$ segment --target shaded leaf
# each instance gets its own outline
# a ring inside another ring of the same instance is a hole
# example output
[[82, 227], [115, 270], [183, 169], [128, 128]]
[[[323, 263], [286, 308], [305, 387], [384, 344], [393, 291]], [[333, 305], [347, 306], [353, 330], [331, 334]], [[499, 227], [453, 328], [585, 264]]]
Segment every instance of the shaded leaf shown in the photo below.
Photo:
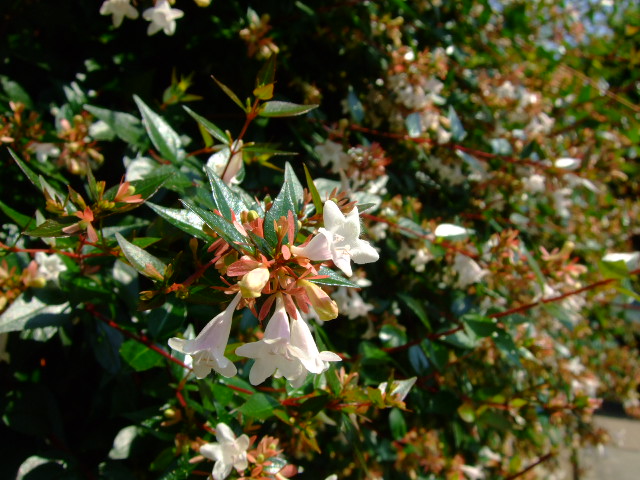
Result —
[[152, 110], [138, 97], [134, 95], [134, 99], [140, 111], [143, 118], [143, 124], [153, 144], [163, 158], [173, 163], [177, 163], [183, 159], [184, 153], [179, 135], [170, 127], [166, 121]]
[[162, 281], [166, 270], [166, 265], [161, 260], [126, 240], [121, 234], [117, 233], [115, 235], [123, 254], [133, 267], [140, 273], [152, 279]]
[[263, 104], [259, 112], [259, 116], [266, 117], [286, 117], [304, 114], [318, 107], [318, 105], [303, 105], [282, 101], [277, 101], [275, 100], [266, 102]]

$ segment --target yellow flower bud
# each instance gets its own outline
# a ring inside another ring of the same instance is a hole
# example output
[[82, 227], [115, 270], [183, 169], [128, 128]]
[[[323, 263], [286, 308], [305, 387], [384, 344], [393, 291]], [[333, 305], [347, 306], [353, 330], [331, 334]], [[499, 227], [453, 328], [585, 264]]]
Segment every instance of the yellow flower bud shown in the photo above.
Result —
[[311, 304], [321, 321], [326, 321], [334, 319], [338, 316], [338, 307], [335, 301], [333, 301], [325, 291], [316, 284], [306, 280], [302, 280], [297, 283], [304, 288]]
[[269, 280], [270, 273], [268, 268], [264, 267], [258, 267], [245, 274], [242, 279], [238, 282], [243, 298], [256, 298], [260, 296], [263, 289]]

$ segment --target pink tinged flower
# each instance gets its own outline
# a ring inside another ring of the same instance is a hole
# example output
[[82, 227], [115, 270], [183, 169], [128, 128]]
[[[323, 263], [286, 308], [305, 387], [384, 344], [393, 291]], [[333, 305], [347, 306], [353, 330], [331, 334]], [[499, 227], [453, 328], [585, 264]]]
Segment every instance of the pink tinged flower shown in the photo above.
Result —
[[291, 253], [297, 256], [302, 256], [314, 261], [320, 261], [332, 259], [332, 254], [330, 246], [330, 240], [332, 237], [328, 231], [324, 233], [319, 233], [312, 238], [309, 242], [302, 246], [291, 246], [290, 249]]
[[88, 239], [94, 243], [98, 241], [97, 233], [94, 228], [91, 222], [94, 221], [94, 216], [92, 211], [89, 207], [85, 207], [84, 211], [79, 210], [73, 213], [81, 220], [78, 222], [63, 228], [62, 231], [68, 234], [72, 234], [86, 229]]
[[243, 471], [248, 467], [247, 450], [250, 444], [250, 440], [248, 436], [244, 434], [236, 438], [232, 430], [225, 423], [220, 423], [216, 425], [216, 436], [217, 442], [205, 444], [200, 447], [200, 453], [207, 458], [215, 461], [212, 473], [214, 480], [222, 480], [227, 478], [233, 467], [239, 472]]
[[319, 228], [319, 235], [323, 235], [327, 239], [332, 262], [348, 276], [352, 276], [351, 260], [357, 264], [373, 263], [379, 259], [379, 253], [367, 241], [359, 239], [361, 229], [358, 208], [354, 207], [345, 217], [337, 205], [332, 200], [325, 202], [323, 216], [325, 228]]
[[237, 372], [236, 366], [224, 355], [228, 341], [234, 312], [243, 295], [238, 293], [226, 309], [211, 320], [204, 328], [195, 339], [187, 340], [174, 337], [169, 340], [169, 345], [172, 349], [191, 356], [194, 373], [198, 379], [204, 378], [213, 370], [226, 377], [233, 377]]
[[336, 354], [329, 351], [319, 351], [308, 325], [302, 318], [300, 314], [296, 311], [297, 318], [292, 321], [291, 328], [291, 344], [296, 349], [295, 352], [305, 369], [312, 373], [318, 374], [325, 371], [330, 367], [328, 362], [341, 361], [341, 358]]
[[274, 313], [265, 329], [264, 336], [262, 340], [246, 344], [239, 347], [234, 352], [238, 355], [255, 359], [249, 375], [251, 385], [257, 385], [265, 381], [269, 376], [284, 377], [295, 387], [300, 386], [306, 377], [306, 373], [291, 343], [291, 333], [288, 316], [286, 312], [283, 298], [278, 295]]
[[261, 296], [261, 292], [268, 282], [270, 277], [270, 272], [268, 268], [261, 266], [250, 271], [246, 274], [243, 277], [238, 283], [241, 293], [244, 298], [256, 298]]
[[319, 320], [324, 321], [335, 319], [338, 315], [338, 306], [336, 302], [330, 298], [328, 294], [319, 286], [309, 281], [303, 280], [299, 280], [297, 284], [303, 287], [311, 305], [315, 311]]
[[151, 22], [146, 33], [150, 36], [162, 30], [163, 30], [166, 35], [174, 35], [176, 28], [176, 24], [175, 20], [180, 18], [185, 14], [180, 10], [171, 8], [167, 0], [158, 0], [155, 5], [156, 6], [146, 9], [143, 13], [143, 18], [146, 20]]
[[100, 11], [100, 15], [112, 15], [112, 21], [115, 28], [119, 27], [122, 23], [125, 16], [130, 19], [134, 19], [138, 18], [138, 11], [130, 4], [130, 0], [105, 0], [102, 4]]

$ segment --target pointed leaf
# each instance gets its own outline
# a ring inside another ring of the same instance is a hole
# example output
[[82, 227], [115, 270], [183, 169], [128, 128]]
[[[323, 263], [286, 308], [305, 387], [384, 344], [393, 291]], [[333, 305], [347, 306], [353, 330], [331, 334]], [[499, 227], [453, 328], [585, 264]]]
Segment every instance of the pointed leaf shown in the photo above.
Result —
[[146, 149], [148, 145], [148, 140], [145, 132], [145, 128], [140, 120], [134, 116], [127, 113], [110, 110], [90, 105], [84, 105], [84, 109], [108, 125], [116, 136], [125, 142], [136, 147], [140, 150]]
[[166, 264], [156, 257], [126, 240], [120, 233], [115, 233], [116, 239], [121, 249], [123, 254], [129, 262], [137, 271], [154, 280], [163, 280], [166, 269]]
[[249, 245], [249, 239], [239, 232], [232, 223], [221, 216], [214, 213], [191, 204], [183, 199], [181, 201], [185, 207], [201, 218], [208, 226], [225, 240], [229, 245], [238, 250], [246, 250], [253, 251], [253, 247]]
[[221, 142], [226, 145], [230, 145], [231, 141], [225, 133], [221, 129], [211, 122], [203, 117], [199, 115], [192, 110], [186, 106], [183, 106], [183, 109], [205, 129], [209, 133]]
[[305, 172], [306, 182], [307, 180], [307, 186], [312, 196], [313, 203], [316, 210], [316, 214], [322, 215], [323, 211], [323, 204], [319, 193], [315, 185], [307, 167], [305, 163], [303, 165]]
[[266, 102], [263, 104], [259, 112], [259, 116], [266, 117], [286, 117], [304, 114], [318, 107], [319, 106], [314, 104], [308, 105], [302, 105], [289, 102], [275, 100]]
[[131, 339], [124, 342], [120, 347], [120, 354], [129, 365], [136, 371], [143, 371], [163, 364], [163, 357], [145, 344], [140, 343], [133, 339]]
[[247, 112], [247, 110], [243, 104], [237, 96], [232, 90], [212, 76], [213, 79], [216, 83], [234, 103], [240, 107], [243, 111]]
[[33, 229], [25, 232], [27, 235], [35, 237], [66, 237], [71, 235], [62, 231], [62, 229], [80, 221], [77, 217], [61, 217], [57, 219], [48, 219], [43, 223]]
[[226, 219], [232, 220], [231, 211], [236, 215], [237, 219], [241, 212], [247, 210], [247, 207], [242, 199], [225, 184], [220, 177], [218, 177], [212, 169], [205, 167], [206, 173], [209, 179], [212, 191], [215, 208], [221, 212]]
[[68, 301], [61, 304], [53, 305], [40, 299], [35, 295], [29, 298], [23, 293], [0, 315], [0, 333], [45, 327], [46, 326], [57, 326], [67, 320], [71, 311]]
[[43, 190], [40, 183], [39, 176], [29, 168], [23, 160], [10, 148], [8, 148], [10, 154], [23, 172], [31, 182], [35, 186], [40, 190]]
[[[277, 235], [275, 230], [274, 223], [282, 217], [287, 217], [290, 210], [295, 218], [297, 217], [302, 197], [302, 186], [288, 163], [285, 168], [285, 177], [283, 185], [280, 192], [274, 201], [271, 207], [265, 216], [264, 227], [264, 232], [265, 238], [271, 246], [275, 246], [277, 242]], [[294, 238], [297, 231], [297, 221], [294, 227]], [[292, 243], [295, 239], [289, 239]]]
[[34, 218], [24, 215], [18, 212], [7, 205], [4, 202], [0, 201], [0, 210], [12, 220], [18, 227], [22, 229], [26, 229], [32, 222], [35, 222]]
[[134, 99], [140, 111], [143, 118], [143, 124], [153, 144], [163, 158], [174, 163], [180, 162], [184, 157], [184, 152], [182, 149], [182, 143], [179, 136], [169, 125], [166, 121], [152, 110], [138, 97], [134, 95]]
[[343, 286], [353, 288], [362, 288], [358, 284], [347, 279], [343, 277], [339, 274], [327, 267], [322, 266], [318, 271], [318, 275], [327, 276], [327, 278], [316, 279], [314, 278], [308, 280], [318, 284], [337, 286]]
[[212, 237], [206, 234], [202, 229], [204, 222], [200, 217], [190, 210], [184, 209], [176, 209], [164, 207], [148, 202], [145, 204], [153, 210], [170, 224], [191, 235], [207, 242], [212, 241]]

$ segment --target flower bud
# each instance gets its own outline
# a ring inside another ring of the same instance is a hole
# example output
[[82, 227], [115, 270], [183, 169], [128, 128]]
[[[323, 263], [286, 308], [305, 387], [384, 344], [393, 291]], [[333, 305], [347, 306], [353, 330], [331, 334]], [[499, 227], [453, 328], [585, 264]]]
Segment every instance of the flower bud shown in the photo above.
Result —
[[265, 267], [258, 267], [245, 274], [242, 279], [238, 282], [243, 298], [256, 298], [260, 296], [263, 289], [269, 280], [270, 274], [269, 269]]
[[338, 316], [338, 306], [321, 287], [309, 281], [301, 280], [297, 283], [304, 288], [311, 304], [321, 321], [328, 321], [334, 319]]

